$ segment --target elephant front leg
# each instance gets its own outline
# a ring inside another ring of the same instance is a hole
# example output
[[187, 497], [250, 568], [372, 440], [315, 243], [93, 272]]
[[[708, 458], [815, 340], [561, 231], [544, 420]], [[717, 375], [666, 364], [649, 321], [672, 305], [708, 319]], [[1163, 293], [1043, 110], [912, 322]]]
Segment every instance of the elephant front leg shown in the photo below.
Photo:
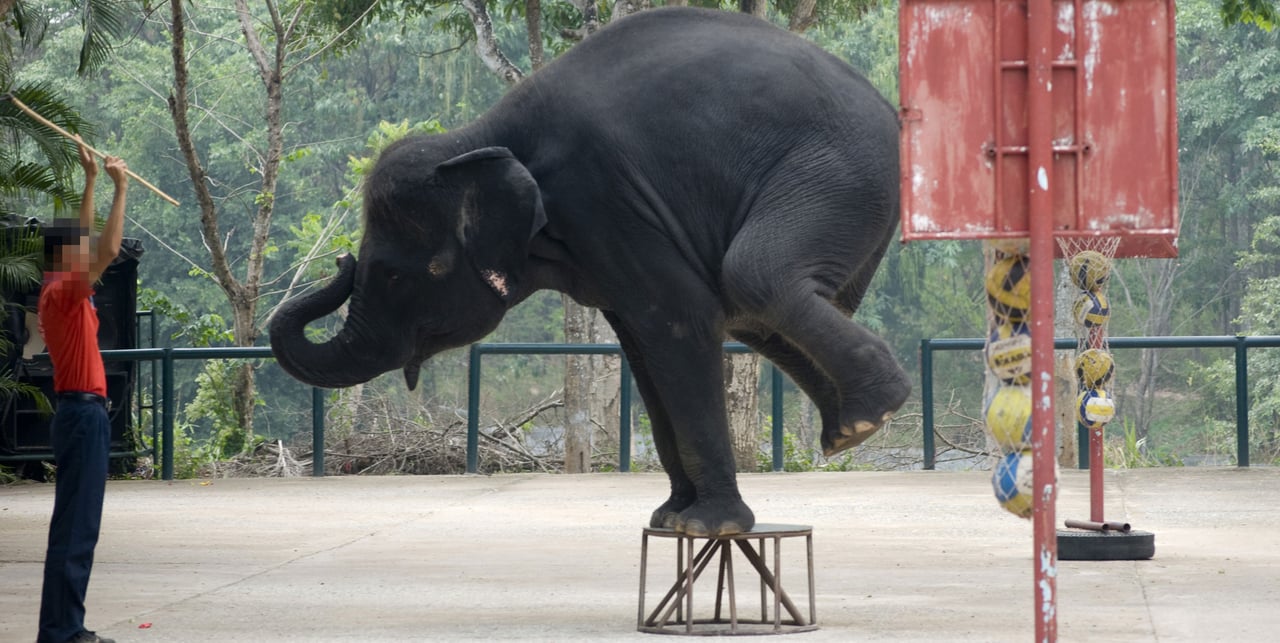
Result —
[[692, 505], [697, 500], [697, 492], [692, 482], [685, 473], [677, 445], [675, 432], [669, 416], [656, 387], [645, 357], [629, 330], [616, 315], [608, 311], [601, 312], [614, 329], [633, 375], [636, 386], [644, 402], [649, 419], [654, 443], [660, 462], [670, 481], [670, 496], [651, 514], [650, 527], [675, 529], [679, 514]]
[[[650, 526], [657, 528], [675, 528], [679, 514], [693, 504], [697, 498], [697, 492], [692, 482], [685, 473], [678, 450], [674, 428], [654, 385], [642, 356], [628, 352], [628, 358], [637, 387], [645, 404], [649, 416], [653, 439], [662, 466], [669, 476], [671, 492], [669, 498], [654, 511], [650, 520]], [[628, 342], [622, 341], [625, 351]]]
[[[687, 534], [702, 537], [733, 534], [751, 530], [755, 523], [754, 515], [742, 499], [737, 485], [735, 464], [730, 441], [723, 389], [722, 352], [720, 342], [700, 338], [722, 337], [715, 328], [701, 328], [690, 332], [651, 338], [640, 343], [647, 348], [641, 357], [651, 391], [645, 396], [647, 405], [661, 410], [658, 419], [670, 431], [663, 431], [655, 421], [655, 443], [660, 453], [673, 447], [674, 457], [662, 456], [672, 482], [672, 497], [654, 513], [653, 521]], [[668, 434], [671, 445], [658, 441]], [[692, 497], [685, 490], [686, 483], [692, 487]]]

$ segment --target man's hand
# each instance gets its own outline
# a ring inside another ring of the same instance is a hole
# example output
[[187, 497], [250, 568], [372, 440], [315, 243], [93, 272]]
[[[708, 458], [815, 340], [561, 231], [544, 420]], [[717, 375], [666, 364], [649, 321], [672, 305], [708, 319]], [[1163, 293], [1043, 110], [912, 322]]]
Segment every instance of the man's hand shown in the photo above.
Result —
[[85, 144], [83, 142], [79, 135], [75, 135], [75, 140], [78, 146], [80, 164], [84, 170], [87, 178], [93, 178], [97, 176], [98, 172], [98, 166], [96, 161]]
[[[118, 188], [124, 188], [128, 181], [127, 172], [128, 168], [126, 163], [122, 158], [111, 156], [106, 157], [106, 171]], [[82, 152], [83, 157], [83, 147]]]

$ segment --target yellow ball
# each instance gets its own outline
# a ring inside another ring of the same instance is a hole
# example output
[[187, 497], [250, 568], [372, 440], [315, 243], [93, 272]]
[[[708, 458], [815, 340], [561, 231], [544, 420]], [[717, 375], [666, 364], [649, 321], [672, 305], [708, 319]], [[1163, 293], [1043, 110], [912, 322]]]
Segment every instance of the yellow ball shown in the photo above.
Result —
[[1107, 282], [1112, 266], [1112, 260], [1102, 253], [1094, 250], [1085, 250], [1071, 257], [1068, 262], [1069, 273], [1072, 280], [1077, 286], [1086, 291], [1097, 291]]
[[1029, 238], [1024, 237], [1022, 238], [987, 239], [987, 243], [995, 250], [1004, 255], [1025, 255], [1029, 254], [1030, 242]]
[[1084, 389], [1100, 389], [1106, 387], [1112, 379], [1114, 372], [1114, 364], [1111, 354], [1099, 349], [1088, 349], [1076, 356], [1075, 369], [1080, 387]]
[[1114, 418], [1115, 410], [1115, 402], [1105, 390], [1085, 390], [1080, 393], [1077, 399], [1077, 420], [1088, 429], [1093, 430], [1101, 429]]
[[1002, 386], [993, 395], [986, 409], [986, 423], [991, 436], [1005, 453], [1019, 451], [1029, 447], [1032, 427], [1031, 419], [1032, 411], [1032, 401], [1030, 388], [1026, 386]]
[[1026, 256], [1018, 255], [1010, 255], [1002, 258], [993, 263], [986, 274], [985, 285], [989, 303], [998, 321], [1012, 323], [1025, 322], [1030, 304], [1030, 278], [1029, 263]]
[[1001, 323], [993, 330], [989, 337], [985, 352], [987, 363], [990, 370], [1004, 384], [1029, 384], [1031, 368], [1031, 340], [1029, 329], [1023, 324]]

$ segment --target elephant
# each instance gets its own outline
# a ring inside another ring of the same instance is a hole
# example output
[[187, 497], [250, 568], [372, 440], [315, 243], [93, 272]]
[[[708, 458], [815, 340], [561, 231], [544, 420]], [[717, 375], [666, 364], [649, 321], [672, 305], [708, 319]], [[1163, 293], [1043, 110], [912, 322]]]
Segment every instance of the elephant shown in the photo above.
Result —
[[[744, 343], [787, 373], [821, 413], [823, 452], [828, 456], [860, 444], [889, 421], [910, 395], [911, 384], [885, 341], [851, 319], [895, 233], [899, 206], [898, 114], [870, 82], [838, 58], [794, 34], [750, 15], [674, 6], [646, 11], [613, 22], [514, 86], [478, 119], [444, 134], [410, 135], [383, 149], [363, 186], [363, 235], [356, 254], [339, 257], [337, 274], [328, 284], [282, 303], [268, 325], [273, 355], [288, 373], [306, 384], [337, 389], [401, 368], [408, 388], [415, 388], [422, 363], [435, 353], [479, 341], [496, 328], [506, 312], [537, 290], [552, 289], [599, 310], [616, 333], [651, 421], [654, 445], [670, 483], [670, 496], [652, 513], [650, 525], [702, 538], [750, 531], [756, 519], [739, 491], [726, 414], [722, 364], [725, 335]], [[326, 342], [307, 340], [304, 327], [347, 302], [343, 326]]]

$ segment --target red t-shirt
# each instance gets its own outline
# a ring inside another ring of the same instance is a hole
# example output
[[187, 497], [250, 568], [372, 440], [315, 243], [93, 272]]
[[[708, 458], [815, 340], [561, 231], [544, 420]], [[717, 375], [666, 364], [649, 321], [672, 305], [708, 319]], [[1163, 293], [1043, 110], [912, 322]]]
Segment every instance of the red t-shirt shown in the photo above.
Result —
[[54, 388], [56, 392], [79, 391], [93, 393], [106, 397], [107, 393], [104, 367], [97, 338], [99, 322], [92, 299], [93, 291], [91, 286], [71, 273], [47, 273], [38, 302], [38, 312], [40, 329], [52, 361], [54, 372]]

